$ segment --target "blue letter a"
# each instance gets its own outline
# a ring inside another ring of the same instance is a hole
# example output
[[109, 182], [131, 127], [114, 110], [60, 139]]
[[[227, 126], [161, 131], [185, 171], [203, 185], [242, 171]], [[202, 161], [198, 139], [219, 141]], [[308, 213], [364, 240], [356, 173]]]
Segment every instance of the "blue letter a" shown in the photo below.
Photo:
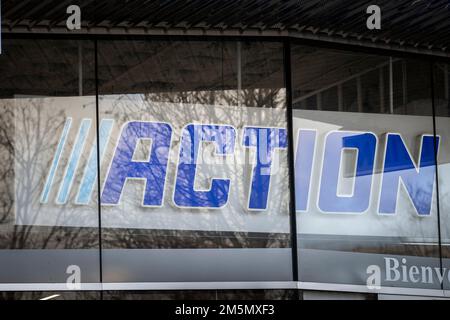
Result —
[[[127, 123], [123, 128], [104, 187], [101, 199], [102, 204], [107, 204], [114, 205], [119, 204], [123, 188], [127, 179], [140, 179], [145, 180], [145, 190], [143, 202], [144, 206], [162, 206], [167, 166], [172, 133], [170, 125], [165, 123], [132, 121]], [[151, 139], [151, 144], [150, 156], [147, 161], [134, 161], [133, 156], [139, 139]]]

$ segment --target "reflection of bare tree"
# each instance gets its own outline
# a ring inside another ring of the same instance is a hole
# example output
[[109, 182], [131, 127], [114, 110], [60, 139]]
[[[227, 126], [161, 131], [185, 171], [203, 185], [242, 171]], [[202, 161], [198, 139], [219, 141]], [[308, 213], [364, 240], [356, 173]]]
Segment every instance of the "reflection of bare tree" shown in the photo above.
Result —
[[[45, 214], [46, 207], [40, 205], [39, 199], [46, 173], [55, 150], [57, 141], [66, 117], [63, 111], [53, 110], [49, 113], [41, 99], [19, 99], [15, 100], [3, 100], [0, 106], [0, 160], [2, 164], [0, 168], [0, 249], [59, 249], [94, 248], [98, 244], [96, 231], [88, 228], [71, 228], [56, 226], [39, 226], [34, 224], [39, 214]], [[33, 217], [27, 224], [17, 224], [16, 217], [26, 217]], [[39, 279], [40, 271], [36, 269], [36, 282], [47, 282], [48, 279]], [[30, 295], [25, 293], [16, 293], [25, 297]], [[73, 210], [62, 206], [60, 210]], [[12, 294], [4, 293], [3, 298], [7, 297]]]
[[[286, 127], [286, 112], [270, 112], [274, 109], [285, 109], [284, 89], [263, 89], [244, 89], [239, 92], [235, 90], [219, 91], [200, 91], [151, 93], [140, 96], [130, 95], [117, 96], [117, 101], [123, 100], [123, 103], [114, 103], [112, 109], [100, 107], [104, 117], [112, 117], [121, 123], [132, 120], [146, 114], [159, 121], [166, 121], [174, 125], [174, 133], [179, 133], [183, 125], [190, 122], [194, 119], [207, 119], [226, 124], [232, 124], [239, 123], [237, 144], [240, 144], [242, 126], [266, 122], [282, 127]], [[213, 248], [290, 247], [289, 234], [281, 234], [217, 231], [213, 222], [209, 231], [183, 230], [105, 229], [102, 234], [105, 247], [114, 248]], [[240, 222], [239, 214], [268, 214], [268, 212], [250, 213], [244, 208], [251, 177], [251, 168], [250, 161], [247, 154], [246, 163], [246, 169], [242, 172], [232, 170], [226, 174], [237, 177], [240, 182], [231, 187], [238, 188], [237, 193], [243, 196], [241, 212], [227, 222], [227, 230], [238, 230]], [[283, 188], [271, 188], [270, 196], [280, 201], [286, 197], [288, 186], [284, 184]], [[246, 107], [265, 108], [268, 112], [260, 112], [255, 114], [261, 119], [250, 118], [254, 115], [246, 112]], [[205, 111], [197, 111], [201, 108], [184, 108], [182, 104], [212, 106]], [[281, 215], [281, 219], [289, 219], [287, 207], [273, 214]], [[172, 149], [177, 149], [180, 139], [172, 139]], [[168, 108], [165, 103], [180, 104], [180, 108]], [[131, 205], [137, 200], [123, 197], [122, 201], [127, 202]], [[234, 159], [234, 164], [228, 168], [239, 168], [238, 159]], [[164, 206], [172, 206], [171, 202], [167, 196]], [[177, 163], [169, 163], [172, 168], [171, 172]], [[173, 185], [173, 181], [165, 186], [169, 188]], [[287, 157], [281, 157], [281, 161], [287, 161]], [[208, 177], [199, 175], [200, 180]], [[198, 211], [182, 209], [194, 213]], [[180, 211], [180, 220], [184, 214]], [[285, 176], [282, 181], [289, 181]], [[132, 211], [125, 214], [133, 215]], [[171, 194], [172, 189], [165, 194]], [[171, 162], [175, 160], [172, 156]], [[103, 215], [109, 214], [105, 211]]]
[[[10, 182], [13, 181], [14, 177], [13, 170], [14, 172], [14, 147], [11, 132], [13, 132], [13, 108], [2, 108], [2, 112], [0, 114], [0, 160], [2, 164], [0, 168], [0, 211], [0, 223], [3, 224], [7, 223], [11, 217], [14, 203], [14, 197]], [[0, 236], [4, 236], [2, 232]]]
[[[19, 248], [66, 248], [68, 244], [75, 244], [74, 237], [80, 233], [80, 228], [42, 227], [37, 227], [32, 224], [26, 225], [13, 225], [15, 216], [30, 216], [36, 219], [45, 207], [39, 205], [38, 201], [42, 186], [42, 182], [45, 177], [41, 173], [46, 173], [56, 146], [56, 141], [55, 137], [59, 136], [65, 120], [64, 112], [46, 113], [40, 100], [27, 100], [26, 104], [18, 103], [12, 106], [6, 104], [4, 110], [0, 116], [0, 149], [0, 155], [4, 159], [0, 174], [6, 178], [1, 180], [1, 194], [2, 198], [1, 217], [2, 224], [7, 224], [8, 231], [0, 236], [8, 235], [8, 240], [0, 241], [3, 246], [7, 243], [7, 247], [11, 249]], [[76, 247], [88, 247], [90, 245], [78, 243]], [[21, 123], [17, 123], [19, 119]]]

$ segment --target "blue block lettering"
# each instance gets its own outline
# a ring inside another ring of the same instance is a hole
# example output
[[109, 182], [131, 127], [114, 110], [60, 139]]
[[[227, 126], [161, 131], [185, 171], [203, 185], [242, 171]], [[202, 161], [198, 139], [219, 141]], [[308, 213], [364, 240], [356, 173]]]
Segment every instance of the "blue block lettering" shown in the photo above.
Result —
[[256, 149], [256, 163], [253, 169], [252, 179], [248, 207], [249, 210], [266, 210], [268, 205], [268, 196], [270, 187], [271, 171], [274, 153], [276, 149], [287, 149], [287, 133], [286, 129], [280, 128], [272, 128], [244, 127], [243, 146]]
[[[170, 125], [165, 123], [151, 122], [134, 121], [126, 123], [123, 128], [118, 145], [116, 149], [104, 187], [101, 198], [102, 204], [116, 205], [119, 204], [123, 188], [127, 179], [140, 179], [145, 180], [145, 190], [143, 202], [143, 206], [160, 206], [162, 205], [167, 167], [171, 141], [172, 129]], [[133, 157], [137, 144], [140, 139], [151, 139], [152, 144], [148, 161], [134, 161]]]
[[[425, 135], [421, 136], [420, 159], [417, 167], [405, 144], [400, 134], [388, 133], [386, 139], [386, 148], [382, 181], [382, 185], [380, 194], [379, 211], [380, 214], [395, 214], [396, 210], [399, 186], [401, 180], [419, 216], [427, 216], [431, 214], [432, 200], [435, 178], [435, 158], [434, 137], [431, 135]], [[436, 137], [436, 145], [439, 146], [439, 137]]]
[[[372, 180], [377, 142], [377, 138], [375, 134], [368, 132], [331, 131], [326, 138], [318, 206], [321, 211], [328, 213], [362, 213], [368, 209], [370, 202]], [[352, 195], [338, 195], [339, 174], [341, 169], [341, 157], [344, 149], [352, 149], [357, 151], [356, 171], [353, 177], [353, 191]]]
[[194, 189], [194, 184], [196, 173], [199, 149], [202, 142], [213, 142], [215, 145], [215, 155], [226, 155], [234, 153], [235, 137], [236, 133], [233, 127], [225, 125], [211, 125], [189, 124], [183, 129], [179, 157], [179, 161], [173, 201], [178, 207], [199, 208], [220, 208], [227, 204], [230, 185], [230, 179], [212, 179], [210, 190], [206, 191], [198, 191]]
[[298, 131], [297, 146], [295, 157], [295, 189], [296, 211], [306, 211], [308, 208], [308, 203], [311, 180], [313, 160], [315, 151], [316, 131], [314, 130], [302, 129]]

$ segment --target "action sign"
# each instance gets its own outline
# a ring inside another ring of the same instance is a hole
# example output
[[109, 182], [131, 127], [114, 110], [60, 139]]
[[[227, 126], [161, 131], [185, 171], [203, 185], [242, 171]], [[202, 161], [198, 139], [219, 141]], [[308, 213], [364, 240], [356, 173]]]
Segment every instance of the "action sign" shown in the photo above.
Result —
[[[144, 95], [101, 96], [98, 144], [95, 114], [95, 99], [89, 97], [16, 99], [15, 132], [18, 141], [34, 140], [32, 147], [16, 144], [16, 155], [23, 154], [39, 163], [31, 176], [34, 181], [26, 186], [21, 183], [30, 171], [22, 162], [16, 162], [16, 198], [30, 193], [28, 201], [16, 201], [16, 223], [21, 224], [95, 226], [98, 222], [98, 199], [102, 206], [102, 226], [114, 228], [136, 228], [290, 233], [289, 204], [290, 200], [288, 146], [293, 141], [296, 208], [300, 233], [372, 235], [385, 236], [413, 236], [424, 228], [434, 232], [436, 213], [435, 154], [442, 143], [440, 136], [435, 139], [425, 117], [414, 117], [378, 114], [371, 114], [370, 120], [363, 114], [299, 110], [294, 111], [294, 135], [291, 140], [288, 134], [285, 109], [191, 104], [178, 104], [147, 101]], [[36, 106], [36, 113], [45, 118], [55, 117], [55, 110], [61, 110], [51, 124], [55, 126], [51, 134], [45, 135], [44, 118], [34, 132], [30, 131], [32, 117], [18, 111], [31, 109]], [[46, 146], [45, 152], [33, 151], [34, 146]], [[34, 141], [39, 136], [45, 136], [46, 141]], [[400, 116], [406, 127], [398, 126]]]
[[[415, 160], [400, 133], [386, 133], [380, 147], [377, 135], [371, 132], [338, 130], [327, 132], [324, 142], [324, 151], [320, 177], [312, 177], [311, 171], [314, 158], [317, 132], [313, 130], [299, 129], [297, 135], [295, 170], [296, 184], [296, 210], [307, 211], [311, 179], [320, 180], [320, 188], [317, 206], [323, 213], [363, 213], [368, 209], [372, 188], [376, 150], [383, 150], [382, 180], [378, 210], [378, 214], [395, 214], [400, 183], [404, 188], [419, 216], [430, 216], [435, 177], [435, 140], [433, 134], [423, 134], [419, 141], [419, 158]], [[240, 134], [232, 125], [200, 124], [190, 123], [182, 129], [173, 199], [175, 206], [186, 208], [221, 208], [227, 205], [230, 188], [230, 177], [223, 179], [211, 177], [210, 189], [201, 191], [194, 189], [200, 146], [204, 143], [213, 143], [216, 156], [234, 155], [235, 144], [239, 143], [245, 148], [254, 148], [256, 157], [251, 180], [248, 186], [247, 210], [267, 211], [274, 152], [286, 152], [288, 141], [286, 128], [244, 127]], [[167, 169], [173, 129], [170, 123], [146, 121], [130, 121], [122, 126], [119, 140], [114, 149], [114, 155], [108, 169], [101, 197], [102, 205], [119, 205], [127, 180], [138, 179], [145, 184], [141, 205], [147, 207], [162, 207], [167, 177]], [[92, 119], [82, 119], [66, 170], [56, 200], [57, 204], [66, 204], [74, 179], [75, 173]], [[89, 158], [75, 203], [82, 205], [91, 202], [97, 171], [97, 153], [95, 144], [91, 149]], [[338, 186], [343, 154], [347, 149], [357, 153], [351, 194], [339, 194]], [[41, 197], [41, 203], [47, 203], [54, 176], [72, 119], [67, 118]], [[140, 139], [147, 139], [152, 141], [148, 151], [149, 157], [146, 161], [132, 159]], [[114, 119], [102, 119], [100, 126], [100, 150], [104, 151]], [[439, 137], [436, 137], [436, 148], [439, 144]]]

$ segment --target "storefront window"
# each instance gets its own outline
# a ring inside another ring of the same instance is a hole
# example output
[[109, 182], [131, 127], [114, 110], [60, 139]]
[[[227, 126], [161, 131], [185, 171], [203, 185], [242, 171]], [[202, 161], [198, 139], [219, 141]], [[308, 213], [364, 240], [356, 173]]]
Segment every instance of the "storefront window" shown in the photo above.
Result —
[[[96, 197], [92, 198], [90, 205], [81, 207], [76, 203], [77, 191], [76, 184], [83, 179], [83, 168], [88, 160], [84, 151], [93, 149], [96, 141], [95, 116], [95, 101], [94, 46], [93, 41], [16, 39], [3, 39], [0, 60], [0, 141], [0, 238], [0, 291], [7, 290], [42, 289], [39, 284], [47, 284], [47, 290], [83, 289], [86, 283], [99, 283], [98, 211]], [[96, 183], [90, 186], [96, 193]]]
[[98, 42], [100, 132], [106, 132], [100, 139], [105, 144], [101, 162], [103, 282], [228, 281], [269, 281], [292, 280], [292, 270], [289, 217], [289, 200], [286, 110], [283, 70], [283, 43], [260, 42], [162, 41], [145, 40], [141, 41], [103, 40]]
[[[154, 283], [145, 288], [145, 282], [262, 282], [295, 280], [292, 257], [297, 254], [299, 281], [331, 291], [329, 284], [354, 285], [361, 291], [390, 287], [425, 289], [450, 289], [450, 182], [450, 144], [449, 65], [442, 63], [301, 45], [297, 42], [291, 45], [291, 66], [285, 65], [283, 41], [173, 41], [148, 38], [85, 40], [43, 39], [15, 39], [8, 37], [2, 41], [0, 92], [0, 280], [0, 298], [41, 298], [51, 291], [74, 290], [60, 297], [99, 298], [101, 288], [105, 298], [159, 298], [206, 297], [208, 292], [222, 298], [296, 298], [298, 292], [287, 290], [267, 290], [151, 291], [140, 293], [133, 291], [140, 282], [140, 289], [155, 290]], [[293, 136], [288, 135], [285, 71], [288, 66], [292, 76]], [[290, 220], [296, 214], [298, 251], [293, 255]], [[295, 174], [295, 213], [290, 211], [291, 192], [289, 174]], [[293, 159], [288, 158], [289, 143], [293, 143]], [[294, 163], [294, 172], [289, 172], [289, 160]]]
[[293, 45], [292, 52], [293, 117], [295, 156], [295, 181], [298, 240], [299, 279], [303, 282], [349, 284], [374, 289], [382, 287], [406, 287], [439, 289], [440, 285], [436, 271], [440, 272], [438, 220], [435, 171], [433, 118], [430, 63], [424, 61], [355, 53]]

